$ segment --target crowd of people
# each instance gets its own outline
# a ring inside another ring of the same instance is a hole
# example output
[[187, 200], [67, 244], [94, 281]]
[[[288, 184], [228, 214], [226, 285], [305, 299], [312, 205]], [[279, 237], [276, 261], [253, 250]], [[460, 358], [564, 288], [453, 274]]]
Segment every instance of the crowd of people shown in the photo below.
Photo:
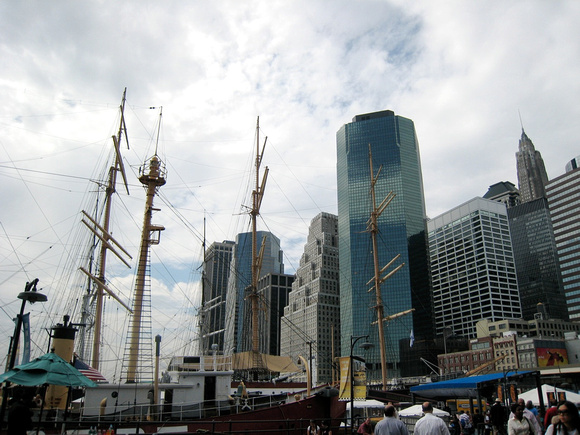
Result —
[[[425, 402], [422, 406], [423, 416], [415, 423], [413, 431], [414, 435], [580, 435], [580, 416], [578, 408], [575, 404], [569, 401], [551, 402], [543, 416], [530, 400], [526, 403], [522, 398], [512, 404], [508, 410], [499, 398], [493, 404], [484, 414], [463, 412], [451, 415], [449, 423], [433, 414], [434, 408], [430, 402]], [[409, 435], [409, 430], [403, 421], [398, 418], [396, 408], [391, 404], [387, 404], [384, 409], [384, 417], [373, 426], [370, 418], [366, 418], [358, 427], [357, 434], [378, 435]], [[322, 422], [320, 428], [315, 421], [311, 421], [306, 435], [332, 435], [329, 422]]]

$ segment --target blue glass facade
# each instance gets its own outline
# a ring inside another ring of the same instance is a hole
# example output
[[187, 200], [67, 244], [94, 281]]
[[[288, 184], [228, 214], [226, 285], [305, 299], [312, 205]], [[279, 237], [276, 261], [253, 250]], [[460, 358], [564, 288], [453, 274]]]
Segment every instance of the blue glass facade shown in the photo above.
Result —
[[[236, 243], [234, 247], [228, 284], [226, 303], [225, 353], [250, 351], [252, 347], [243, 338], [245, 324], [252, 321], [245, 317], [245, 307], [247, 291], [251, 283], [252, 243], [252, 233], [239, 233], [236, 238]], [[263, 259], [259, 278], [270, 273], [284, 274], [283, 252], [280, 248], [280, 240], [270, 232], [257, 231], [258, 252], [265, 236], [265, 246]]]
[[384, 283], [381, 288], [385, 315], [392, 315], [414, 307], [416, 312], [391, 321], [385, 325], [389, 378], [400, 374], [399, 341], [409, 337], [412, 329], [416, 340], [430, 339], [433, 335], [432, 311], [426, 235], [426, 220], [419, 150], [413, 122], [409, 119], [397, 116], [391, 110], [357, 116], [337, 132], [337, 173], [339, 246], [341, 309], [341, 329], [343, 354], [348, 354], [351, 336], [370, 335], [375, 349], [366, 355], [370, 377], [380, 378], [380, 362], [377, 327], [370, 324], [376, 320], [375, 296], [367, 283], [374, 275], [371, 235], [366, 230], [372, 207], [370, 187], [369, 143], [371, 147], [375, 172], [383, 166], [375, 188], [377, 205], [391, 191], [397, 195], [379, 218], [378, 253], [381, 268], [399, 253], [405, 267]]

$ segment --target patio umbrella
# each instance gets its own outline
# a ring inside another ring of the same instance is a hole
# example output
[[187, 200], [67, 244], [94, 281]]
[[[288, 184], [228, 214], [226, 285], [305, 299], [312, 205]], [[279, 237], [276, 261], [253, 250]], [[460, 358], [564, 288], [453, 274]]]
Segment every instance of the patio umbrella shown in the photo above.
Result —
[[73, 387], [96, 387], [97, 384], [85, 376], [58, 355], [52, 352], [39, 357], [28, 363], [20, 365], [0, 376], [0, 383], [7, 381], [15, 384], [27, 386], [50, 385], [57, 385]]

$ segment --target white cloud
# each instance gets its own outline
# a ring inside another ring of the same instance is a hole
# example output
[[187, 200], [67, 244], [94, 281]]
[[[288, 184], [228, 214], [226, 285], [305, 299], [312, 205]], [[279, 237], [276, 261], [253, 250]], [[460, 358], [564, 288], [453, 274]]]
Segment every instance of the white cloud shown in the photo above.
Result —
[[[297, 266], [311, 218], [321, 211], [336, 213], [335, 132], [356, 114], [387, 109], [414, 120], [421, 147], [427, 213], [433, 217], [477, 195], [483, 195], [490, 184], [505, 180], [515, 182], [515, 154], [520, 133], [519, 110], [527, 133], [543, 156], [550, 176], [562, 174], [565, 162], [577, 155], [579, 74], [577, 26], [580, 10], [578, 2], [414, 2], [369, 0], [360, 2], [230, 2], [194, 3], [149, 1], [112, 6], [102, 2], [16, 3], [0, 5], [2, 75], [0, 79], [0, 160], [1, 194], [0, 301], [5, 310], [0, 319], [0, 336], [11, 336], [11, 319], [20, 304], [12, 302], [27, 280], [39, 277], [52, 302], [45, 309], [33, 307], [48, 325], [59, 320], [72, 305], [65, 297], [74, 286], [59, 276], [77, 258], [72, 253], [83, 237], [76, 229], [80, 208], [89, 208], [88, 192], [96, 187], [86, 179], [97, 179], [110, 150], [121, 92], [128, 86], [127, 124], [131, 149], [123, 151], [131, 192], [128, 198], [119, 185], [112, 227], [115, 236], [136, 257], [144, 204], [142, 188], [136, 178], [139, 166], [154, 153], [158, 110], [148, 108], [163, 106], [160, 153], [167, 166], [167, 182], [156, 201], [154, 222], [165, 226], [160, 245], [152, 247], [153, 279], [163, 283], [162, 318], [167, 331], [175, 331], [196, 298], [185, 284], [201, 261], [201, 236], [206, 215], [208, 241], [234, 239], [237, 232], [247, 231], [247, 216], [239, 216], [254, 182], [251, 174], [255, 118], [259, 115], [263, 135], [269, 137], [263, 164], [271, 169], [262, 210], [261, 229], [269, 229], [281, 238], [288, 272]], [[112, 261], [111, 276], [127, 279], [132, 272]], [[129, 298], [130, 284], [122, 289]]]

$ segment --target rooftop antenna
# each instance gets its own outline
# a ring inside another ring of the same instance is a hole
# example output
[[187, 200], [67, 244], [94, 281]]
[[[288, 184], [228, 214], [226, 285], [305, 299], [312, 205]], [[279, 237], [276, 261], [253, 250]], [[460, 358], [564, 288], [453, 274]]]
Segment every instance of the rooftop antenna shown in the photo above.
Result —
[[524, 133], [524, 128], [522, 119], [520, 110], [518, 108], [518, 113], [519, 117], [522, 130], [522, 133]]

